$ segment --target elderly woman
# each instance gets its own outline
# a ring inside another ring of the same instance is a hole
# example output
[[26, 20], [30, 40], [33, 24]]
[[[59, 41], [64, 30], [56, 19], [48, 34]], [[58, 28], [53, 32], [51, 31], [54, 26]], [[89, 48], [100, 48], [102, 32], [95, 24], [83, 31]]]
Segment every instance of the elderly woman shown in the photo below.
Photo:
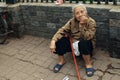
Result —
[[90, 58], [91, 60], [91, 57], [93, 50], [95, 47], [95, 36], [96, 28], [96, 24], [95, 20], [88, 16], [87, 13], [86, 7], [82, 4], [77, 4], [79, 5], [74, 6], [72, 10], [73, 10], [73, 14], [74, 14], [73, 18], [68, 21], [64, 26], [59, 29], [53, 37], [51, 41], [50, 48], [52, 53], [54, 53], [58, 55], [58, 58], [59, 62], [54, 66], [53, 71], [56, 73], [61, 69], [65, 62], [64, 58], [64, 54], [67, 52], [71, 52], [70, 41], [69, 42], [69, 37], [66, 37], [66, 33], [69, 33], [71, 35], [73, 43], [77, 41], [79, 41], [78, 45], [78, 49], [83, 58], [85, 62], [86, 72], [87, 76], [91, 77], [92, 76], [94, 75], [94, 71]]

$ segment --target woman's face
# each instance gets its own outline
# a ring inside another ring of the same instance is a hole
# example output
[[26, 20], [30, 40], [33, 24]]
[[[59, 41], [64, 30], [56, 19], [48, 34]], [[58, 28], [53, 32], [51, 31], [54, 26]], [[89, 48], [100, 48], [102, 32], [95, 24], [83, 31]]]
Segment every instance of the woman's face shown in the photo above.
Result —
[[79, 21], [81, 21], [81, 19], [83, 16], [87, 16], [87, 14], [83, 7], [81, 6], [77, 7], [74, 9], [74, 14], [75, 18]]

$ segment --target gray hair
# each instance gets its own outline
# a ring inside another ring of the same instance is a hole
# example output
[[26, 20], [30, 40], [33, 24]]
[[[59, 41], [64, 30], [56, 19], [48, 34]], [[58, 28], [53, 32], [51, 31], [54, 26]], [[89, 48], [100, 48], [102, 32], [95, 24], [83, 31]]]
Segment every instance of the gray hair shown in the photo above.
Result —
[[79, 4], [76, 5], [72, 7], [72, 12], [74, 13], [75, 8], [79, 7], [79, 6], [83, 8], [87, 14], [87, 10], [84, 4], [79, 3]]

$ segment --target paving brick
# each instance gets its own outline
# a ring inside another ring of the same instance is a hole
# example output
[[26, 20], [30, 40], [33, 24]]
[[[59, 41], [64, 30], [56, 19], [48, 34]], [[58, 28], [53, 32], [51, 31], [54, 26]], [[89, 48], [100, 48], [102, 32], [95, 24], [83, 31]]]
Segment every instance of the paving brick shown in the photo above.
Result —
[[24, 80], [29, 77], [28, 76], [28, 75], [22, 72], [18, 72], [9, 79], [14, 80]]
[[120, 64], [118, 63], [113, 63], [110, 65], [114, 68], [120, 68]]
[[12, 75], [13, 76], [18, 72], [20, 71], [14, 69], [10, 71], [4, 76], [8, 79], [11, 79]]
[[54, 80], [61, 80], [66, 76], [63, 74], [59, 73], [59, 75], [56, 75], [54, 78]]
[[39, 54], [33, 54], [27, 59], [32, 62], [34, 61], [32, 60], [35, 60], [38, 55]]
[[[60, 73], [55, 74], [57, 73], [53, 73], [49, 74], [49, 77], [42, 78], [44, 79], [42, 80], [61, 80], [67, 75]], [[71, 78], [70, 80], [72, 80]]]
[[77, 80], [79, 79], [75, 76], [68, 76], [70, 80]]
[[108, 65], [112, 62], [107, 61], [103, 61], [105, 62], [103, 63], [102, 59], [101, 61], [95, 61], [93, 65], [96, 70], [98, 69], [99, 70], [105, 71], [108, 67]]
[[90, 77], [84, 76], [83, 79], [88, 80], [99, 80], [99, 77], [98, 76], [94, 76]]
[[17, 61], [14, 65], [13, 64], [11, 68], [15, 69], [16, 70], [20, 70], [25, 67], [23, 66], [27, 63], [22, 61]]
[[116, 76], [113, 76], [111, 80], [119, 80], [120, 78], [120, 76], [118, 75], [114, 75]]
[[3, 54], [0, 54], [0, 64], [2, 65], [7, 62], [8, 59], [10, 59], [10, 57]]
[[112, 74], [120, 75], [120, 69], [119, 68], [117, 69], [108, 69], [107, 71]]
[[[28, 43], [24, 47], [22, 50], [28, 50], [29, 51], [31, 49], [35, 47], [37, 47], [32, 45], [32, 44], [28, 44]], [[33, 46], [33, 47], [32, 46]]]
[[20, 71], [24, 72], [25, 73], [30, 75], [31, 74], [35, 72], [39, 67], [35, 65], [31, 64], [28, 64], [24, 66]]
[[0, 76], [4, 76], [13, 69], [9, 68], [11, 67], [5, 66], [1, 66], [0, 69]]
[[26, 55], [21, 59], [30, 61], [30, 59], [29, 59], [34, 53], [27, 51], [26, 50], [24, 55]]
[[61, 72], [65, 74], [67, 74], [72, 68], [73, 67], [69, 68], [65, 65], [67, 65], [66, 63], [63, 67], [65, 68], [62, 68], [60, 72]]
[[8, 54], [6, 55], [12, 56], [18, 53], [19, 50], [11, 47], [7, 48], [2, 49], [4, 50], [3, 53]]
[[21, 50], [25, 48], [23, 47], [27, 44], [24, 43], [16, 42], [13, 46], [14, 49]]
[[24, 80], [36, 80], [35, 77], [31, 76], [26, 79]]
[[35, 72], [31, 75], [37, 78], [42, 79], [46, 77], [47, 77], [47, 75], [39, 72], [40, 71], [37, 71]]
[[37, 46], [36, 45], [32, 45], [32, 44], [28, 46], [30, 47], [25, 49], [26, 51], [30, 51], [34, 50]]
[[54, 61], [54, 59], [50, 57], [51, 58], [47, 58], [49, 59], [45, 61], [44, 64], [42, 64], [43, 67], [48, 68], [49, 68]]
[[103, 72], [99, 71], [96, 71], [94, 74], [98, 76], [103, 76]]
[[68, 74], [71, 75], [76, 76], [76, 72], [75, 67], [71, 67], [73, 68], [69, 70]]
[[14, 65], [17, 61], [20, 61], [14, 58], [10, 57], [11, 58], [6, 59], [8, 60], [2, 65], [10, 67]]
[[0, 77], [0, 80], [6, 80], [6, 78], [2, 77]]
[[120, 65], [120, 59], [112, 58], [111, 57], [109, 58], [112, 63], [119, 63]]
[[15, 54], [14, 57], [19, 59], [23, 59], [24, 55], [17, 53], [19, 54]]
[[46, 57], [51, 57], [52, 55], [52, 54], [49, 48], [47, 48], [41, 53], [39, 54], [43, 56], [50, 55]]
[[[83, 79], [84, 76], [86, 76], [85, 68], [81, 69], [80, 70], [80, 75]], [[75, 76], [77, 76], [77, 73], [75, 73]]]
[[104, 73], [106, 74], [102, 77], [102, 80], [112, 80], [110, 79], [114, 76], [108, 73]]

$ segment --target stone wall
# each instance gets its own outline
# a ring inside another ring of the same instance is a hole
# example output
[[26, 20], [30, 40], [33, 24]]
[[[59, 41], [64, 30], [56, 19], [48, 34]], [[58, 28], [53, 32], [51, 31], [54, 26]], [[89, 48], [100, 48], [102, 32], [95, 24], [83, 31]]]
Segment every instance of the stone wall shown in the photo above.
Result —
[[[108, 47], [109, 45], [109, 50], [111, 54], [109, 54], [113, 57], [115, 57], [120, 58], [120, 10], [116, 9], [112, 9], [110, 10], [109, 19], [109, 35], [110, 41], [109, 39], [109, 44]], [[119, 7], [119, 9], [120, 9], [120, 8]]]
[[[58, 29], [64, 25], [73, 15], [71, 10], [71, 6], [72, 6], [76, 4], [62, 4], [64, 5], [56, 6], [56, 5], [51, 3], [51, 4], [40, 3], [38, 4], [25, 4], [17, 5], [17, 7], [13, 6], [11, 10], [13, 15], [14, 21], [14, 22], [19, 23], [21, 27], [19, 28], [24, 29], [25, 34], [29, 34], [31, 35], [43, 37], [48, 38], [50, 39]], [[97, 47], [110, 51], [110, 55], [113, 57], [120, 58], [120, 22], [120, 8], [119, 6], [101, 5], [92, 5], [86, 4], [87, 10], [88, 10], [88, 14], [96, 20], [97, 24], [97, 30], [96, 34], [97, 42]]]
[[96, 20], [97, 24], [96, 38], [97, 40], [97, 47], [100, 47], [104, 49], [104, 48], [107, 49], [108, 48], [109, 40], [109, 14], [108, 16], [109, 12], [109, 9], [107, 8], [101, 8], [103, 9], [99, 8], [95, 8], [91, 7], [93, 8], [87, 7], [88, 13], [88, 14]]
[[25, 26], [26, 30], [26, 33], [29, 34], [30, 34], [43, 37], [50, 38], [52, 37], [55, 32], [69, 20], [72, 16], [71, 8], [69, 7], [63, 7], [55, 6], [57, 7], [51, 6], [31, 6], [33, 7], [29, 6], [24, 5], [20, 6], [22, 14], [23, 12], [24, 23], [26, 27]]

